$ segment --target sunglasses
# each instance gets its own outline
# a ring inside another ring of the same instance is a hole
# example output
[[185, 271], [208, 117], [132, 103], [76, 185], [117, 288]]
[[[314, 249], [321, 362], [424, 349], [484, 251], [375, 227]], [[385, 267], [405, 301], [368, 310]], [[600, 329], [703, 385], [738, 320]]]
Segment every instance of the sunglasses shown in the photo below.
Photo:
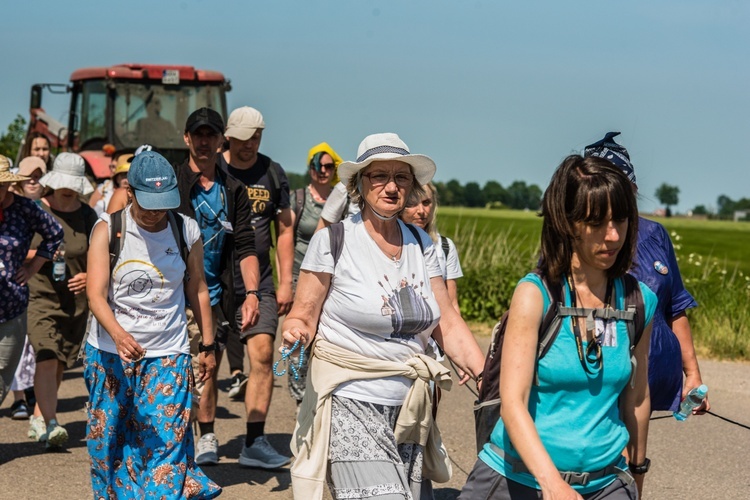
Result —
[[322, 171], [320, 170], [327, 169], [331, 170], [335, 169], [335, 164], [333, 163], [328, 163], [326, 164], [321, 164], [319, 165], [319, 169], [315, 169], [318, 171]]

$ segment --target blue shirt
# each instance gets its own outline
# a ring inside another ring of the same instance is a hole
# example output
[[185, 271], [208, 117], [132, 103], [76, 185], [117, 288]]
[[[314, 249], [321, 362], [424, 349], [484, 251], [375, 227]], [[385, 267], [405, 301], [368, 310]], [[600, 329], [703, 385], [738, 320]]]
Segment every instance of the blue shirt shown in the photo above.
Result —
[[204, 272], [212, 306], [218, 304], [221, 298], [220, 266], [226, 232], [225, 224], [227, 224], [226, 201], [226, 193], [219, 176], [217, 175], [212, 186], [208, 190], [204, 190], [200, 185], [196, 184], [191, 193], [191, 203], [195, 212], [195, 218], [198, 223], [203, 241], [204, 261]]
[[640, 217], [635, 263], [630, 273], [646, 285], [657, 295], [658, 305], [654, 316], [649, 357], [649, 381], [652, 410], [677, 410], [681, 401], [683, 378], [682, 354], [679, 342], [670, 327], [668, 321], [690, 308], [696, 307], [697, 303], [684, 287], [672, 244], [666, 229], [658, 223]]
[[[628, 443], [629, 434], [620, 416], [618, 398], [631, 377], [630, 345], [626, 322], [611, 320], [613, 324], [606, 331], [602, 348], [603, 367], [592, 375], [586, 373], [580, 363], [570, 320], [565, 320], [557, 337], [544, 357], [539, 361], [537, 371], [540, 385], [532, 385], [529, 397], [529, 410], [542, 443], [559, 471], [593, 472], [619, 462], [624, 468], [625, 462], [622, 453]], [[488, 443], [478, 456], [490, 467], [507, 478], [533, 488], [541, 489], [532, 474], [512, 471], [512, 465], [492, 451]], [[508, 455], [521, 460], [510, 440], [501, 418], [491, 434], [491, 441]], [[656, 296], [644, 284], [640, 284], [644, 299], [646, 326], [652, 320], [656, 306]], [[572, 485], [581, 495], [602, 489], [616, 479], [615, 474], [591, 481], [587, 486]], [[540, 288], [544, 297], [544, 313], [550, 304], [539, 275], [531, 273], [520, 282], [531, 282]], [[615, 283], [615, 300], [618, 309], [624, 309], [624, 283], [619, 278]], [[565, 302], [569, 305], [569, 292], [566, 284], [564, 288]]]

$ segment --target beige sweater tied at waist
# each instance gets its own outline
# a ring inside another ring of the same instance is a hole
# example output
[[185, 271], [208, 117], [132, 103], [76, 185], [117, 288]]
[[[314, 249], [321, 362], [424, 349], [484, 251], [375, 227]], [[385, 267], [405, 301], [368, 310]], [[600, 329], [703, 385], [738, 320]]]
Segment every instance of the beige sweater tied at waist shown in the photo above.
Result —
[[440, 432], [432, 416], [432, 395], [430, 380], [443, 390], [451, 390], [452, 382], [449, 369], [427, 355], [417, 354], [404, 362], [396, 362], [371, 358], [352, 352], [318, 337], [312, 347], [305, 396], [301, 404], [299, 415], [290, 446], [296, 458], [291, 470], [293, 495], [295, 499], [321, 500], [326, 479], [330, 438], [332, 393], [340, 384], [354, 380], [376, 379], [394, 376], [404, 376], [414, 380], [399, 413], [394, 432], [398, 444], [409, 443], [418, 444], [424, 447], [423, 477], [439, 483], [448, 482], [452, 472], [449, 458], [441, 439]]

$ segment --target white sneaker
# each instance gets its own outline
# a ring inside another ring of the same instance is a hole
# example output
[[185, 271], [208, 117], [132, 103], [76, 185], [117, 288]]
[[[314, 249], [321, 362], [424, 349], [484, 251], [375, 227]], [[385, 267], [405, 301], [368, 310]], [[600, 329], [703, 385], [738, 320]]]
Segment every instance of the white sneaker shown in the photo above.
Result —
[[43, 416], [36, 416], [32, 415], [30, 418], [28, 437], [33, 440], [39, 442], [45, 442], [47, 438], [47, 434], [46, 425]]
[[278, 453], [267, 440], [265, 436], [260, 436], [254, 440], [253, 444], [249, 447], [244, 445], [239, 460], [240, 465], [248, 467], [254, 467], [266, 469], [273, 469], [281, 467], [291, 462], [291, 457], [284, 456]]
[[68, 440], [68, 434], [66, 430], [63, 426], [59, 425], [56, 419], [51, 419], [46, 430], [47, 437], [46, 448], [48, 449], [53, 448], [61, 448]]
[[214, 433], [207, 433], [199, 439], [196, 445], [196, 452], [195, 463], [199, 465], [213, 465], [218, 464], [219, 460], [218, 451], [218, 440]]

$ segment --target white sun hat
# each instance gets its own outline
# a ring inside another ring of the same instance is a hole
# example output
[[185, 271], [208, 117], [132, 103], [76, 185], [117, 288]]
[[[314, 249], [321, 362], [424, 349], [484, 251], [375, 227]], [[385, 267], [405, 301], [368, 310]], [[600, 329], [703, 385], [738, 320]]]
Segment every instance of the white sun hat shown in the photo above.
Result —
[[416, 178], [420, 185], [425, 185], [431, 181], [436, 171], [436, 166], [433, 160], [425, 155], [410, 153], [407, 145], [394, 133], [381, 133], [368, 136], [359, 144], [356, 161], [347, 161], [340, 164], [338, 168], [338, 174], [341, 181], [345, 184], [358, 172], [370, 165], [373, 161], [394, 160], [401, 161], [410, 165]]
[[58, 155], [55, 159], [52, 170], [45, 174], [39, 181], [40, 184], [51, 189], [61, 189], [65, 188], [70, 189], [84, 196], [91, 193], [95, 190], [85, 175], [85, 160], [79, 155], [74, 153], [64, 152]]

